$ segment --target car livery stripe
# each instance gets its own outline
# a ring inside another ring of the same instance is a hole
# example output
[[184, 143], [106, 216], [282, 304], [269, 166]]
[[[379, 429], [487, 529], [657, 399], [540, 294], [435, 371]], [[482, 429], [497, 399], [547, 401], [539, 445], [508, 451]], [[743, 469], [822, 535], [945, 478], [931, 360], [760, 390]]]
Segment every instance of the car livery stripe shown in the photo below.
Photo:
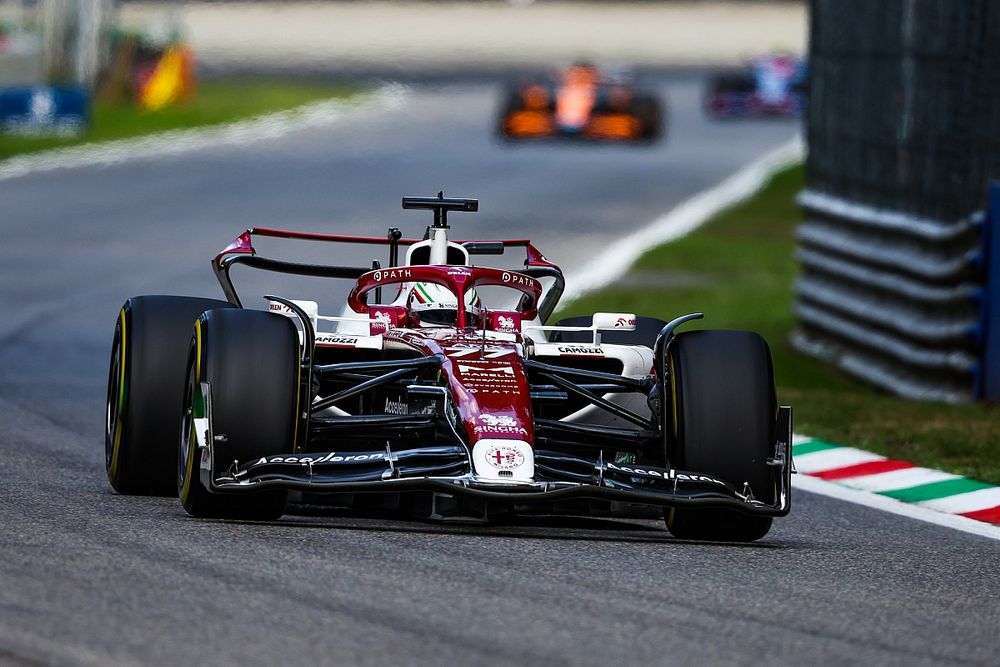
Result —
[[418, 301], [422, 304], [433, 303], [433, 299], [426, 291], [426, 290], [422, 284], [418, 283], [414, 286], [416, 287], [414, 294]]
[[796, 465], [799, 471], [807, 474], [885, 459], [869, 452], [849, 447], [838, 447], [836, 448], [829, 448], [803, 455]]
[[922, 503], [928, 501], [966, 494], [984, 489], [991, 486], [974, 480], [960, 477], [955, 479], [944, 480], [907, 488], [890, 491], [880, 492], [884, 495], [908, 502]]
[[195, 375], [196, 381], [200, 382], [202, 377], [201, 371], [202, 341], [201, 322], [200, 318], [194, 322], [195, 328], [195, 347], [196, 354]]
[[1000, 487], [951, 473], [919, 467], [907, 462], [891, 459], [856, 448], [843, 446], [797, 434], [793, 439], [793, 457], [797, 472], [850, 488], [880, 496], [913, 506], [960, 516], [995, 525], [1000, 526]]
[[901, 469], [908, 469], [914, 466], [907, 462], [888, 459], [870, 461], [833, 469], [811, 473], [818, 478], [830, 480], [856, 477], [880, 474]]

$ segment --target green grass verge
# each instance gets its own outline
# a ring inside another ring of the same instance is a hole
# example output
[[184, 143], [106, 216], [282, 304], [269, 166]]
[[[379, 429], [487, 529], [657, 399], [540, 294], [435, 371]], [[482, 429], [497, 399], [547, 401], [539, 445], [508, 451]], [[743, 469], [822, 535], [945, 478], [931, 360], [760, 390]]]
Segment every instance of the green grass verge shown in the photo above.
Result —
[[751, 329], [763, 334], [772, 347], [779, 401], [794, 406], [795, 431], [1000, 485], [1000, 408], [981, 405], [956, 406], [901, 400], [862, 385], [836, 370], [793, 351], [786, 340], [795, 323], [792, 313], [792, 283], [796, 273], [794, 230], [801, 217], [793, 199], [804, 183], [801, 166], [777, 174], [758, 195], [724, 212], [690, 235], [647, 252], [617, 284], [568, 304], [557, 316], [582, 315], [596, 311], [633, 312], [669, 320], [680, 314], [697, 311], [706, 313], [697, 327]]
[[337, 97], [346, 98], [355, 91], [351, 88], [318, 82], [250, 79], [234, 79], [201, 82], [191, 100], [156, 111], [143, 111], [131, 102], [111, 103], [98, 101], [94, 104], [90, 128], [82, 136], [72, 138], [8, 136], [0, 134], [0, 160], [15, 155], [86, 143], [134, 137], [164, 131], [224, 123], [253, 117], [262, 114], [293, 108], [310, 102]]

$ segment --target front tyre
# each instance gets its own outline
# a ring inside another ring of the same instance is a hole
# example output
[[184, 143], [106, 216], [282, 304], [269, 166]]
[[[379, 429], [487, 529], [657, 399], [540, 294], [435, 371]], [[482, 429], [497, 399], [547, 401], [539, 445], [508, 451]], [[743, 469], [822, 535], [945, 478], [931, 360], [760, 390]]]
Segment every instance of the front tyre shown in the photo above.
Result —
[[279, 490], [212, 494], [201, 482], [201, 454], [197, 446], [195, 417], [201, 414], [201, 382], [210, 386], [214, 462], [219, 467], [208, 472], [214, 479], [235, 461], [243, 462], [264, 456], [292, 453], [294, 446], [300, 366], [298, 334], [290, 319], [265, 312], [248, 310], [208, 311], [195, 324], [188, 361], [176, 481], [178, 494], [186, 511], [193, 516], [211, 518], [274, 520], [284, 513], [288, 492]]
[[115, 328], [107, 387], [105, 455], [107, 477], [112, 487], [120, 494], [174, 495], [176, 488], [174, 471], [179, 430], [177, 415], [184, 388], [184, 377], [191, 326], [205, 310], [233, 308], [228, 302], [205, 298], [153, 295], [132, 297], [122, 306]]
[[[756, 333], [744, 331], [705, 330], [680, 333], [671, 345], [667, 362], [674, 417], [674, 433], [667, 440], [667, 457], [675, 467], [718, 477], [740, 488], [746, 483], [757, 500], [772, 504], [777, 493], [773, 469], [765, 463], [772, 451], [777, 410], [771, 357], [766, 341]], [[770, 529], [772, 519], [728, 509], [672, 509], [667, 512], [667, 527], [673, 535], [681, 539], [748, 542], [762, 538]]]

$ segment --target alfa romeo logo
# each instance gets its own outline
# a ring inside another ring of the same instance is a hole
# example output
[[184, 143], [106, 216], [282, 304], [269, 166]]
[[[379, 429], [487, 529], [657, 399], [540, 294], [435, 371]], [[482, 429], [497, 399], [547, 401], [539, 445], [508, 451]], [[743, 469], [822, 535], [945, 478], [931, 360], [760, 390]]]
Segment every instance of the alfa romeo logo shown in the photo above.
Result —
[[504, 445], [494, 445], [489, 448], [486, 453], [486, 459], [489, 464], [494, 467], [501, 470], [512, 470], [518, 468], [523, 464], [525, 459], [523, 454], [517, 448]]

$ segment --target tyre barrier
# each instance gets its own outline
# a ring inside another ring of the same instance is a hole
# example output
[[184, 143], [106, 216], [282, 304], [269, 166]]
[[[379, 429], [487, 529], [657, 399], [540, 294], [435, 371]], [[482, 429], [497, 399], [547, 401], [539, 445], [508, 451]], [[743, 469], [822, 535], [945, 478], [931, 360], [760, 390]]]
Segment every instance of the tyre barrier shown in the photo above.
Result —
[[1000, 219], [1000, 185], [993, 185], [991, 215], [980, 213], [963, 220], [945, 222], [872, 207], [808, 189], [798, 196], [806, 218], [797, 231], [797, 256], [802, 272], [795, 285], [795, 314], [799, 323], [790, 342], [799, 351], [828, 361], [863, 381], [908, 398], [958, 403], [1000, 396], [1000, 303], [999, 251], [989, 246], [996, 245], [995, 220]]

